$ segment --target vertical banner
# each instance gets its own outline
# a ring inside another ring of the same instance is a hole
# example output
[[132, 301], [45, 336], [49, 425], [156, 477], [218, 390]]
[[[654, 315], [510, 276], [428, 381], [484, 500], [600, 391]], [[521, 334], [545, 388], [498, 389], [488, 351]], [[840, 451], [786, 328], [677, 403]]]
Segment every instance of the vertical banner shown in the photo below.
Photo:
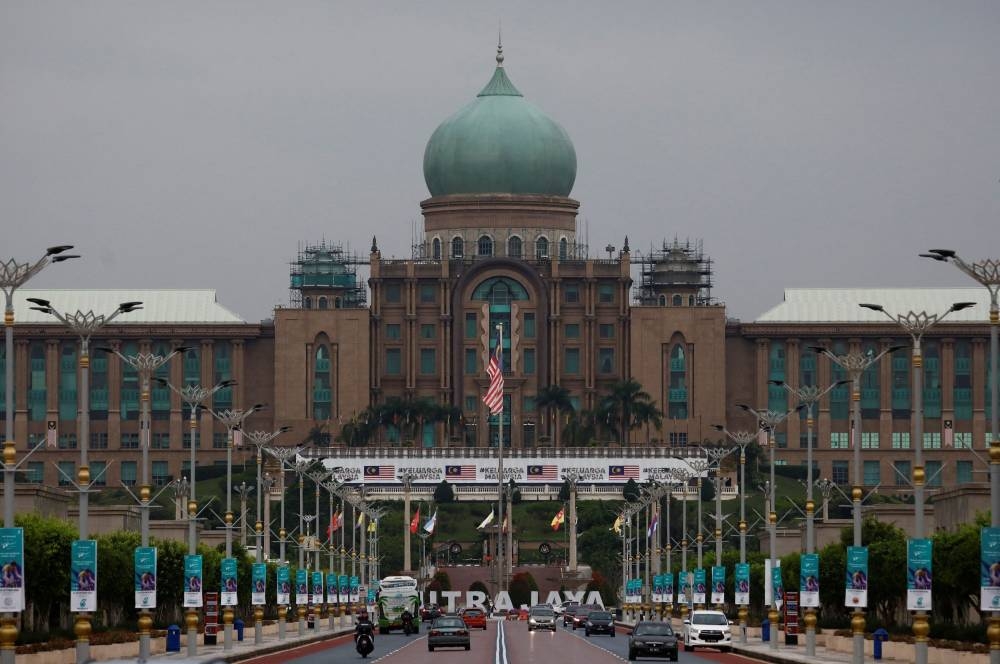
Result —
[[706, 570], [703, 568], [697, 568], [694, 572], [694, 578], [693, 601], [696, 604], [706, 604], [706, 599], [707, 589]]
[[47, 423], [46, 446], [49, 449], [56, 449], [58, 446], [58, 432], [57, 421], [53, 420], [49, 420]]
[[750, 567], [748, 563], [736, 563], [734, 573], [735, 603], [738, 605], [750, 605]]
[[663, 591], [664, 597], [663, 601], [672, 605], [674, 601], [675, 588], [674, 583], [674, 577], [673, 573], [665, 573], [663, 576]]
[[290, 570], [288, 564], [278, 565], [276, 572], [276, 582], [277, 586], [276, 593], [276, 604], [284, 606], [291, 604], [291, 585]]
[[311, 603], [316, 605], [323, 604], [324, 598], [324, 592], [323, 575], [322, 571], [314, 571], [311, 576], [312, 590]]
[[97, 545], [96, 540], [77, 540], [72, 542], [71, 551], [71, 611], [78, 612], [92, 612], [97, 610]]
[[862, 608], [867, 607], [868, 561], [868, 552], [867, 547], [857, 547], [851, 546], [847, 548], [846, 571], [846, 581], [845, 606]]
[[360, 601], [359, 586], [360, 581], [358, 576], [349, 576], [349, 594], [351, 603], [356, 603]]
[[679, 589], [678, 600], [678, 604], [683, 605], [688, 604], [691, 596], [690, 575], [687, 570], [681, 570], [678, 582]]
[[662, 574], [656, 574], [653, 576], [652, 595], [652, 603], [663, 603]]
[[332, 573], [328, 573], [326, 577], [326, 584], [327, 602], [332, 604], [338, 602], [337, 582], [338, 578], [336, 574]]
[[264, 605], [266, 602], [266, 582], [267, 570], [266, 563], [254, 563], [252, 566], [252, 582], [251, 605]]
[[908, 539], [907, 544], [907, 610], [930, 610], [932, 603], [932, 539]]
[[[774, 600], [774, 588], [773, 579], [774, 577], [771, 564], [772, 562], [770, 558], [764, 558], [764, 576], [763, 580], [764, 592], [764, 608], [773, 606]], [[780, 568], [780, 558], [774, 561], [776, 568]]]
[[23, 528], [0, 528], [0, 569], [2, 573], [0, 580], [0, 611], [11, 612], [21, 612], [24, 608], [25, 600]]
[[308, 584], [307, 571], [304, 569], [297, 569], [295, 579], [295, 603], [298, 605], [307, 605], [309, 600], [308, 595]]
[[221, 562], [221, 606], [234, 606], [238, 603], [237, 592], [237, 562], [235, 558], [224, 558]]
[[819, 594], [819, 555], [814, 553], [812, 554], [803, 554], [800, 559], [800, 603], [802, 607], [817, 608], [820, 606]]
[[341, 603], [346, 603], [350, 601], [349, 596], [349, 577], [345, 575], [340, 575], [338, 578], [338, 591]]
[[1000, 610], [1000, 527], [984, 527], [981, 531], [981, 593], [980, 610]]
[[725, 603], [725, 566], [712, 566], [712, 583], [711, 602], [714, 604], [721, 604]]
[[772, 575], [772, 596], [774, 599], [775, 606], [780, 609], [784, 601], [784, 596], [782, 572], [780, 565], [778, 565], [771, 569]]
[[151, 609], [156, 607], [157, 559], [157, 551], [155, 547], [137, 547], [134, 553], [134, 574], [135, 608], [142, 609]]
[[203, 606], [203, 598], [202, 593], [203, 585], [202, 581], [203, 567], [203, 560], [201, 555], [186, 555], [184, 562], [184, 572], [185, 576], [184, 587], [184, 608], [197, 608]]

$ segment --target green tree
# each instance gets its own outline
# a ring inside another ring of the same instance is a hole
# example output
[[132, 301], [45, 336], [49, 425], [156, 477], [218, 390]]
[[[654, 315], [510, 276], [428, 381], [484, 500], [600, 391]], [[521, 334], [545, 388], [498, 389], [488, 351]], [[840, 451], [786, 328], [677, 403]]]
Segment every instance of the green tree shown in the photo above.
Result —
[[112, 572], [100, 574], [99, 608], [106, 612], [108, 625], [122, 625], [127, 617], [130, 620], [135, 618], [134, 602], [135, 596], [135, 587], [134, 576], [131, 572], [134, 568], [134, 552], [141, 542], [140, 533], [133, 531], [118, 531], [97, 537], [98, 571]]
[[638, 484], [634, 479], [630, 478], [623, 487], [623, 497], [625, 501], [632, 502], [637, 501], [641, 494], [640, 488]]
[[[620, 556], [621, 552], [621, 538], [609, 529], [610, 522], [595, 526], [581, 533], [578, 539], [579, 557], [590, 566], [593, 572], [600, 573], [612, 588], [620, 588], [622, 583], [622, 576]], [[605, 601], [611, 601], [609, 596]]]
[[531, 591], [538, 591], [538, 586], [533, 576], [527, 572], [518, 572], [513, 575], [510, 582], [508, 591], [512, 604], [516, 607], [524, 605], [529, 605], [531, 600]]
[[988, 518], [981, 516], [973, 523], [962, 524], [953, 531], [938, 531], [933, 538], [933, 615], [936, 621], [960, 624], [966, 624], [971, 609], [981, 613], [979, 603], [979, 575], [969, 572], [978, 567], [981, 553], [980, 545], [981, 527], [990, 525]]
[[557, 427], [553, 425], [562, 413], [571, 413], [575, 410], [572, 403], [569, 390], [556, 384], [552, 384], [539, 388], [536, 395], [536, 406], [546, 412], [546, 432], [551, 440]]
[[568, 502], [570, 498], [571, 489], [570, 488], [570, 484], [568, 480], [563, 482], [558, 495], [558, 500], [561, 502]]
[[26, 630], [48, 629], [51, 618], [58, 619], [59, 614], [68, 611], [69, 597], [69, 587], [67, 569], [71, 554], [71, 544], [77, 537], [77, 529], [66, 521], [30, 512], [16, 515], [15, 524], [24, 529], [25, 571], [24, 576], [26, 604], [25, 625]]
[[619, 442], [623, 444], [627, 443], [630, 431], [649, 423], [662, 423], [662, 414], [656, 406], [649, 393], [645, 392], [639, 382], [633, 379], [629, 379], [615, 382], [610, 388], [609, 392], [602, 401], [602, 407], [614, 423]]
[[433, 498], [436, 503], [452, 503], [455, 499], [454, 490], [450, 483], [445, 480], [443, 480], [436, 488], [433, 495]]

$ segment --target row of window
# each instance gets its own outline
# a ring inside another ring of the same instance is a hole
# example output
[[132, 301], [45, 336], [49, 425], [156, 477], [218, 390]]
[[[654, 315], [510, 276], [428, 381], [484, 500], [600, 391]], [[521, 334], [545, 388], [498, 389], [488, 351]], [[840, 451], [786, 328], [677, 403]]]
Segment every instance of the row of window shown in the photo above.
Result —
[[[438, 373], [436, 348], [419, 348], [419, 374], [431, 376]], [[581, 349], [574, 347], [563, 348], [563, 374], [573, 375], [581, 373]], [[615, 348], [599, 348], [597, 355], [597, 372], [601, 374], [616, 374]], [[398, 348], [386, 348], [385, 353], [385, 375], [402, 375], [402, 350]], [[464, 348], [464, 374], [469, 375], [477, 375], [485, 372], [480, 363], [480, 350], [476, 348]], [[536, 349], [524, 347], [521, 351], [522, 362], [521, 373], [525, 375], [533, 375], [536, 370]], [[504, 373], [511, 373], [511, 362], [504, 361]]]
[[[881, 484], [901, 488], [909, 488], [912, 474], [912, 462], [908, 460], [898, 460], [892, 461], [890, 474], [883, 478], [881, 461], [876, 460], [865, 460], [862, 467], [862, 481], [864, 486], [873, 487]], [[955, 461], [956, 484], [963, 484], [975, 481], [983, 481], [987, 472], [985, 468], [975, 469], [974, 462], [967, 460]], [[846, 487], [852, 483], [850, 470], [852, 466], [848, 460], [832, 460], [830, 479], [836, 484]], [[926, 487], [935, 488], [943, 487], [943, 462], [939, 460], [926, 460], [925, 466]]]
[[[172, 438], [168, 432], [153, 432], [150, 438], [150, 448], [156, 450], [181, 449], [191, 449], [191, 432], [185, 432], [181, 438], [181, 448], [171, 444]], [[116, 449], [125, 450], [140, 450], [140, 433], [120, 433]], [[74, 433], [58, 433], [56, 448], [62, 450], [73, 450], [78, 448], [78, 435]], [[89, 449], [93, 450], [110, 449], [109, 436], [106, 432], [91, 432]], [[228, 432], [212, 432], [212, 449], [226, 449], [228, 442]], [[32, 449], [46, 441], [46, 433], [29, 433], [27, 443], [27, 449]], [[197, 436], [196, 449], [202, 448], [204, 436]]]
[[[475, 245], [476, 255], [484, 257], [493, 256], [495, 252], [495, 241], [491, 236], [483, 234], [478, 239]], [[508, 238], [506, 256], [514, 258], [524, 258], [524, 243], [521, 237], [513, 235]], [[550, 242], [548, 238], [540, 235], [534, 242], [534, 259], [544, 259], [550, 257]], [[460, 236], [454, 236], [450, 242], [450, 257], [455, 258], [463, 258], [465, 254], [465, 240]], [[441, 239], [436, 237], [431, 240], [431, 258], [439, 261], [443, 256]], [[558, 255], [560, 260], [567, 260], [569, 253], [569, 243], [566, 237], [560, 237], [558, 244]]]
[[[419, 283], [417, 290], [419, 304], [436, 304], [438, 299], [439, 285], [435, 282]], [[402, 284], [395, 282], [388, 282], [383, 285], [384, 301], [392, 304], [402, 302]], [[615, 300], [616, 285], [612, 283], [599, 283], [597, 291], [598, 304], [613, 304]], [[574, 283], [567, 283], [562, 286], [563, 300], [564, 304], [574, 304], [581, 302], [581, 285]], [[517, 297], [512, 299], [527, 299], [526, 295], [522, 297]], [[473, 300], [484, 299], [473, 295]]]

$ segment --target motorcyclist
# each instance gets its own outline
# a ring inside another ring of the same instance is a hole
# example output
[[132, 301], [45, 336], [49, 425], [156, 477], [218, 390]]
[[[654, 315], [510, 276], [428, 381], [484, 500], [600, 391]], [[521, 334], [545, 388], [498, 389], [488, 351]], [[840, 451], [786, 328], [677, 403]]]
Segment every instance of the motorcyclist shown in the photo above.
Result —
[[374, 644], [374, 635], [375, 627], [373, 623], [370, 619], [367, 611], [362, 610], [359, 614], [355, 632], [354, 639], [356, 642], [360, 635], [365, 634], [369, 636]]
[[413, 620], [413, 615], [408, 609], [404, 609], [401, 615], [401, 622], [404, 627], [407, 631], [412, 631], [414, 625]]

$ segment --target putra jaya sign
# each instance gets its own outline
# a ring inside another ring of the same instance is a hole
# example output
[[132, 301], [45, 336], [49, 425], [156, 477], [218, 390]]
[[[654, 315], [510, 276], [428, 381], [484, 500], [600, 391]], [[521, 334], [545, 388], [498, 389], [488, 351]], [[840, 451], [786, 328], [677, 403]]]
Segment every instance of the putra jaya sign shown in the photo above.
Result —
[[[544, 603], [555, 605], [565, 601], [576, 601], [582, 603], [605, 606], [599, 591], [580, 591], [576, 592], [570, 591], [549, 591]], [[437, 591], [429, 591], [427, 602], [434, 604], [447, 603], [447, 613], [453, 613], [458, 608], [456, 604], [463, 595], [463, 591], [444, 591], [440, 592], [441, 600]], [[487, 593], [479, 591], [465, 591], [465, 602], [460, 606], [475, 607], [486, 610]], [[502, 591], [493, 598], [493, 610], [510, 610], [514, 608], [508, 592]], [[538, 591], [531, 591], [530, 598], [530, 605], [538, 605], [540, 596]]]

